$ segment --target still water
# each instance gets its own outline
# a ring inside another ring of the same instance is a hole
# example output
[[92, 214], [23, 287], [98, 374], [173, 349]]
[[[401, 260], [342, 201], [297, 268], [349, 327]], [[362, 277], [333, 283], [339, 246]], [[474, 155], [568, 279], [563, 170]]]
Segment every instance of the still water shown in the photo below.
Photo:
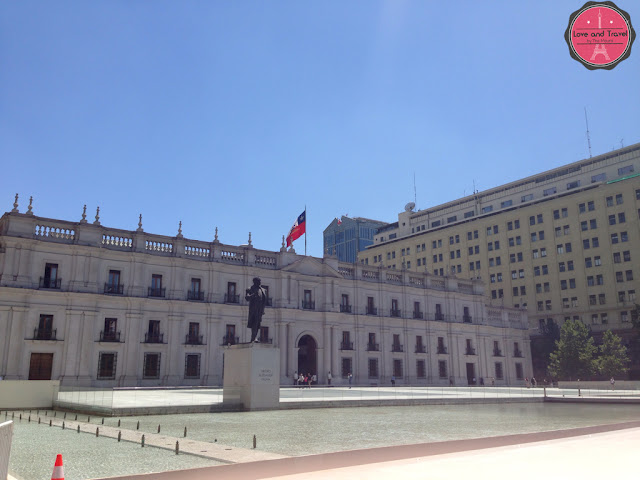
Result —
[[[534, 403], [494, 405], [434, 405], [403, 407], [371, 407], [254, 412], [123, 417], [121, 427], [134, 430], [139, 419], [141, 432], [155, 433], [160, 423], [164, 435], [182, 437], [186, 425], [189, 438], [243, 448], [251, 448], [254, 433], [257, 438], [257, 449], [294, 456], [353, 449], [534, 432], [640, 420], [640, 405], [569, 405]], [[100, 437], [30, 423], [16, 421], [10, 468], [12, 475], [25, 480], [49, 478], [57, 452], [64, 455], [66, 480], [149, 472], [215, 465], [215, 461], [187, 455], [176, 455], [170, 451], [141, 446]], [[118, 418], [106, 418], [105, 425], [116, 426]], [[93, 417], [91, 423], [100, 423], [101, 418]]]

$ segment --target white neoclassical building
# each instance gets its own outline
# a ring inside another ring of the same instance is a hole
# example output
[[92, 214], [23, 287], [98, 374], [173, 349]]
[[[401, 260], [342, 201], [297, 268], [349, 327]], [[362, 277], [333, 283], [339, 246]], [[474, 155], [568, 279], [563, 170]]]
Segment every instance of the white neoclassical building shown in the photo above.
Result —
[[334, 257], [317, 258], [299, 255], [283, 248], [278, 252], [259, 250], [250, 245], [234, 246], [221, 244], [216, 238], [210, 242], [149, 234], [142, 230], [124, 231], [85, 221], [74, 222], [36, 217], [31, 210], [19, 214], [17, 200], [13, 210], [0, 217], [0, 376], [9, 379], [60, 379], [63, 385], [96, 386], [221, 385], [225, 348], [230, 344], [247, 341], [251, 332], [246, 328], [248, 309], [244, 296], [254, 277], [260, 277], [269, 297], [260, 339], [281, 349], [281, 384], [291, 384], [294, 372], [314, 373], [323, 384], [331, 371], [334, 385], [344, 384], [350, 372], [355, 384], [389, 384], [393, 375], [398, 385], [464, 385], [491, 381], [498, 385], [518, 385], [532, 371], [526, 311], [485, 306], [481, 281], [342, 263]]

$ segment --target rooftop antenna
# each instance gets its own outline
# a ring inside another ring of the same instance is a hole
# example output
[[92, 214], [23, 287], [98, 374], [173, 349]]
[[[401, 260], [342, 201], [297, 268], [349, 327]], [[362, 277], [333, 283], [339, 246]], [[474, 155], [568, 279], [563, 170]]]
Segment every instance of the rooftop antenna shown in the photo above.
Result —
[[416, 179], [415, 172], [414, 170], [414, 179], [413, 177], [414, 183], [414, 203], [417, 203], [416, 183]]
[[588, 124], [588, 119], [586, 109], [586, 107], [584, 107], [585, 116], [586, 128], [587, 128], [586, 132], [588, 143], [589, 154], [589, 158], [592, 158], [591, 146], [590, 139], [590, 134]]

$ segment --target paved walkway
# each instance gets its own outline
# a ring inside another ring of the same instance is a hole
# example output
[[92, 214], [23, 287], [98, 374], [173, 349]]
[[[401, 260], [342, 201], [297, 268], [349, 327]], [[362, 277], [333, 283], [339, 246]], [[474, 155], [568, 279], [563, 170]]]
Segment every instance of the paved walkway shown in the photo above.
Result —
[[469, 478], [476, 480], [492, 480], [501, 479], [538, 480], [542, 478], [601, 479], [616, 476], [623, 478], [637, 478], [637, 447], [640, 443], [640, 421], [624, 425], [607, 425], [568, 430], [425, 444], [369, 449], [251, 463], [203, 468], [126, 477], [133, 480], [207, 480], [213, 478], [222, 480], [249, 479], [312, 480], [328, 479], [335, 480], [372, 479], [386, 480], [390, 478], [454, 480]]

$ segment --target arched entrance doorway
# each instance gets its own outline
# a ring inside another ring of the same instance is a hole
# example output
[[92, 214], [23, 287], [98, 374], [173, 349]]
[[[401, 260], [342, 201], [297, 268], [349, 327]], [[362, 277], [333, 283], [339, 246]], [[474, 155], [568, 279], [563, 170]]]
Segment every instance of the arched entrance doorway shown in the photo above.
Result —
[[298, 372], [306, 375], [309, 373], [318, 375], [317, 366], [317, 345], [315, 340], [309, 335], [303, 335], [298, 342]]

